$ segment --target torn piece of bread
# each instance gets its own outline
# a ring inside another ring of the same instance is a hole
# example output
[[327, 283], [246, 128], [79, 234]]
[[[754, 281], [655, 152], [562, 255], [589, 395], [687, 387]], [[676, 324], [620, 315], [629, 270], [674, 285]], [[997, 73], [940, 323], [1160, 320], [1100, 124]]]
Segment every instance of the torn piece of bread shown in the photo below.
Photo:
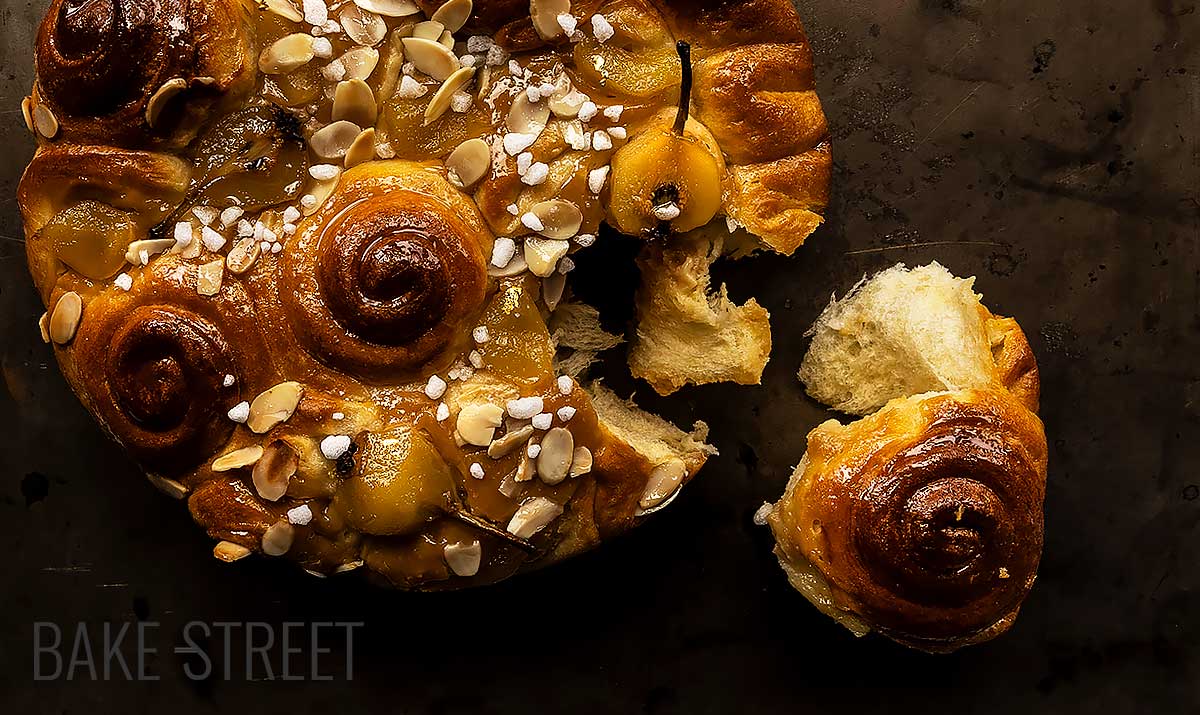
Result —
[[710, 230], [702, 229], [674, 239], [668, 246], [652, 246], [637, 260], [642, 274], [642, 284], [637, 297], [638, 327], [628, 356], [632, 374], [647, 380], [660, 394], [667, 395], [688, 384], [706, 384], [728, 381], [744, 384], [759, 384], [762, 373], [769, 359], [772, 343], [768, 312], [752, 299], [740, 307], [730, 301], [724, 286], [710, 293], [710, 266], [722, 253], [722, 239]]
[[623, 337], [606, 332], [602, 327], [598, 310], [592, 306], [578, 302], [567, 302], [559, 305], [549, 317], [549, 329], [557, 350], [555, 365], [558, 373], [578, 379], [598, 358], [599, 354], [624, 342]]
[[937, 263], [910, 270], [901, 264], [857, 285], [843, 301], [833, 301], [814, 327], [815, 338], [800, 372], [811, 394], [849, 412], [874, 412], [847, 425], [831, 419], [808, 434], [808, 446], [781, 499], [755, 516], [770, 526], [776, 539], [776, 553], [792, 585], [821, 610], [859, 636], [873, 629], [902, 644], [930, 652], [947, 652], [996, 637], [1010, 627], [1035, 580], [1042, 550], [1047, 457], [1045, 430], [1036, 413], [1039, 390], [1037, 362], [1017, 321], [992, 315], [972, 290], [973, 279], [958, 279]]
[[594, 407], [603, 425], [616, 436], [632, 446], [638, 453], [654, 464], [660, 464], [674, 458], [680, 459], [688, 465], [690, 473], [698, 470], [709, 456], [718, 455], [718, 450], [705, 442], [709, 428], [702, 420], [695, 423], [691, 432], [685, 432], [664, 419], [642, 409], [630, 400], [623, 400], [597, 380], [588, 389]]
[[844, 299], [831, 301], [812, 329], [813, 341], [798, 373], [810, 396], [841, 411], [861, 415], [874, 411], [892, 399], [925, 392], [985, 387], [997, 381], [987, 323], [991, 316], [972, 289], [974, 278], [960, 279], [936, 262], [910, 270], [901, 263], [856, 286]]

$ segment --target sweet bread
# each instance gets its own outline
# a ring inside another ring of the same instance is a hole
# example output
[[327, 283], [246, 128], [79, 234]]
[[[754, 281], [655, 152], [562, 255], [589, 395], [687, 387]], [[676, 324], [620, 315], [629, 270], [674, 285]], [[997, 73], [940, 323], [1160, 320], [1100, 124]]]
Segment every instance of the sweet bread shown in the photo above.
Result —
[[857, 285], [844, 299], [831, 301], [811, 329], [812, 343], [803, 360], [798, 376], [812, 397], [840, 411], [858, 415], [869, 414], [895, 398], [926, 392], [979, 388], [1005, 388], [1036, 413], [1039, 397], [1036, 362], [1025, 336], [1013, 319], [993, 316], [973, 290], [974, 279], [958, 279], [937, 262], [911, 269], [898, 264]]
[[[792, 251], [821, 221], [829, 169], [827, 130], [813, 87], [811, 55], [794, 7], [785, 0], [582, 0], [352, 0], [179, 0], [82, 3], [54, 0], [38, 34], [36, 83], [22, 110], [39, 146], [19, 189], [32, 277], [47, 307], [41, 327], [70, 383], [99, 422], [142, 464], [155, 485], [187, 503], [193, 517], [218, 542], [213, 554], [230, 562], [254, 553], [288, 557], [319, 576], [359, 568], [398, 588], [445, 589], [491, 582], [571, 556], [632, 527], [670, 501], [712, 454], [702, 422], [686, 433], [587, 381], [583, 372], [596, 353], [617, 343], [570, 294], [567, 275], [605, 223], [644, 239], [649, 250], [646, 295], [684, 288], [654, 279], [656, 257], [670, 254], [683, 232], [736, 229], [764, 250]], [[755, 382], [770, 346], [765, 310], [751, 305], [737, 311], [760, 344], [753, 363], [733, 371], [675, 372], [668, 385], [723, 379]], [[650, 328], [704, 299], [710, 253], [698, 263], [689, 295], [643, 317]]]
[[740, 384], [758, 384], [770, 356], [772, 338], [768, 312], [752, 299], [740, 307], [730, 300], [724, 288], [711, 291], [709, 270], [724, 248], [723, 237], [710, 235], [726, 231], [721, 227], [714, 231], [696, 230], [667, 245], [650, 247], [637, 261], [644, 277], [636, 301], [640, 320], [629, 353], [629, 364], [633, 375], [644, 378], [661, 394], [670, 394], [690, 383], [734, 382]]
[[1012, 319], [992, 317], [971, 290], [971, 281], [958, 280], [938, 264], [915, 269], [895, 267], [856, 287], [849, 297], [833, 303], [816, 323], [814, 340], [801, 374], [811, 395], [837, 396], [842, 404], [867, 413], [882, 394], [891, 397], [879, 410], [854, 423], [826, 422], [808, 434], [808, 448], [780, 500], [760, 514], [776, 536], [776, 553], [792, 584], [822, 611], [860, 636], [872, 630], [917, 649], [941, 653], [994, 638], [1011, 626], [1035, 579], [1042, 549], [1047, 447], [1043, 425], [1037, 415], [1038, 371], [1024, 334]]

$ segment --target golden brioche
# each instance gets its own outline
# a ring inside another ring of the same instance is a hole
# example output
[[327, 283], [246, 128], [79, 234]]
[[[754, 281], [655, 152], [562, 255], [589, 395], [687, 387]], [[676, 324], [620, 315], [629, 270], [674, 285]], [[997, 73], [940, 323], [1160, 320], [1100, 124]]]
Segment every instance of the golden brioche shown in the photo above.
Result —
[[800, 373], [811, 395], [836, 399], [839, 410], [870, 412], [879, 399], [888, 398], [882, 409], [847, 425], [831, 419], [808, 434], [808, 448], [780, 500], [760, 513], [775, 534], [778, 558], [793, 585], [821, 610], [860, 636], [874, 629], [904, 645], [940, 653], [993, 638], [1010, 628], [1035, 579], [1042, 549], [1047, 447], [1043, 425], [1037, 415], [1038, 371], [1026, 338], [1013, 319], [993, 317], [971, 289], [973, 281], [958, 279], [936, 263], [910, 271], [900, 264], [855, 287], [843, 301], [834, 301], [814, 326], [815, 338]]
[[[384, 3], [267, 1], [75, 3], [54, 0], [38, 35], [36, 85], [22, 107], [39, 148], [19, 187], [31, 272], [48, 309], [41, 325], [68, 380], [97, 419], [218, 542], [213, 554], [230, 562], [254, 553], [285, 557], [320, 575], [361, 568], [397, 588], [446, 589], [491, 582], [568, 557], [632, 527], [671, 500], [712, 454], [702, 422], [688, 434], [579, 379], [596, 353], [618, 342], [569, 300], [568, 273], [604, 223], [630, 228], [662, 252], [684, 231], [736, 213], [747, 227], [769, 224], [770, 196], [734, 177], [765, 160], [729, 127], [736, 102], [770, 94], [772, 108], [754, 120], [793, 123], [757, 131], [787, 138], [771, 162], [823, 153], [825, 123], [812, 99], [811, 60], [794, 6], [784, 0], [703, 3], [586, 0], [561, 13], [563, 3], [515, 0]], [[828, 178], [817, 169], [786, 191], [812, 213], [788, 244], [797, 246], [818, 223]], [[771, 57], [807, 63], [783, 81], [739, 52], [764, 42]], [[687, 381], [758, 378], [751, 371], [682, 376]], [[692, 63], [678, 40], [694, 42], [699, 79], [692, 95]], [[703, 183], [690, 165], [663, 160], [682, 156], [711, 172]], [[669, 322], [675, 302], [646, 320]], [[635, 201], [615, 186], [647, 191]], [[751, 321], [767, 337], [764, 311]]]

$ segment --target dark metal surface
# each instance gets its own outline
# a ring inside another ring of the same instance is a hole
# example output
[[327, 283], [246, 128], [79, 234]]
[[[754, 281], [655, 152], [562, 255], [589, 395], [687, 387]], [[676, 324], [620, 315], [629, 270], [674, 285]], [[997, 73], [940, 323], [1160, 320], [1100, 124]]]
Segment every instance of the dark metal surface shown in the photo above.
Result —
[[[1200, 325], [1197, 107], [1200, 102], [1196, 5], [1189, 1], [804, 0], [800, 3], [819, 58], [820, 86], [836, 137], [835, 200], [828, 223], [794, 259], [759, 257], [721, 270], [736, 298], [754, 295], [772, 312], [777, 346], [762, 388], [708, 387], [650, 403], [681, 421], [709, 420], [722, 453], [675, 504], [651, 523], [590, 556], [488, 590], [437, 596], [395, 595], [349, 581], [319, 581], [275, 562], [219, 565], [181, 507], [155, 492], [77, 404], [36, 334], [39, 306], [27, 279], [13, 194], [31, 148], [17, 108], [31, 81], [31, 34], [44, 3], [3, 2], [0, 17], [4, 152], [0, 253], [0, 425], [0, 545], [5, 557], [0, 625], [0, 712], [468, 712], [934, 712], [1177, 713], [1200, 711], [1200, 527]], [[794, 375], [806, 344], [802, 334], [832, 293], [891, 263], [933, 260], [977, 281], [992, 309], [1019, 318], [1039, 355], [1044, 385], [1043, 412], [1052, 445], [1045, 554], [1039, 581], [1013, 631], [993, 643], [946, 657], [919, 656], [873, 636], [858, 642], [791, 591], [750, 514], [779, 493], [804, 448], [804, 433], [829, 415], [805, 396]], [[32, 682], [32, 622], [122, 622], [159, 621], [168, 647], [187, 620], [365, 621], [354, 642], [354, 682], [187, 681], [170, 652], [157, 655], [158, 682]]]

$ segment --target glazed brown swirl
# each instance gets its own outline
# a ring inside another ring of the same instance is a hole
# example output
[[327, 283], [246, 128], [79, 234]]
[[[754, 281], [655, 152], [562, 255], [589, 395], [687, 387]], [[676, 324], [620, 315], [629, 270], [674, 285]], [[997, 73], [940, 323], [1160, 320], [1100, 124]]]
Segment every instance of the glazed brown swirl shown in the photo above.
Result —
[[1039, 419], [1004, 392], [968, 391], [895, 400], [875, 415], [846, 427], [829, 422], [810, 434], [809, 454], [771, 518], [782, 558], [797, 568], [815, 567], [831, 588], [833, 606], [858, 618], [896, 640], [926, 650], [946, 650], [995, 636], [1007, 628], [1033, 583], [1042, 550], [1042, 510], [1046, 473], [1046, 446]]
[[154, 305], [137, 308], [127, 317], [127, 321], [113, 336], [108, 374], [108, 385], [112, 402], [126, 422], [125, 441], [154, 469], [169, 469], [190, 465], [176, 462], [177, 455], [210, 453], [227, 439], [233, 429], [234, 423], [223, 419], [225, 366], [231, 362], [230, 348], [214, 325], [194, 313], [169, 306]]
[[473, 205], [438, 174], [417, 164], [393, 162], [365, 165], [345, 175], [344, 184], [321, 212], [306, 221], [287, 250], [284, 273], [288, 286], [282, 296], [288, 315], [297, 321], [297, 331], [310, 351], [331, 366], [371, 380], [409, 373], [439, 356], [451, 342], [467, 340], [487, 293], [486, 256], [492, 240]]
[[230, 306], [250, 303], [245, 296], [228, 296], [229, 307], [206, 304], [194, 292], [194, 275], [185, 277], [182, 287], [173, 283], [168, 270], [142, 273], [136, 280], [132, 294], [108, 292], [89, 301], [73, 348], [73, 365], [88, 400], [109, 430], [152, 472], [169, 476], [186, 472], [209, 458], [228, 440], [236, 425], [226, 417], [227, 410], [242, 399], [250, 399], [265, 382], [261, 346], [246, 309]]
[[[201, 2], [197, 0], [55, 0], [40, 28], [37, 47], [38, 101], [48, 105], [62, 123], [65, 132], [71, 139], [92, 139], [121, 144], [134, 143], [144, 137], [181, 139], [184, 143], [193, 135], [185, 130], [182, 137], [171, 137], [178, 131], [195, 123], [190, 121], [219, 95], [236, 88], [247, 88], [253, 79], [252, 42], [244, 9], [236, 1]], [[150, 127], [145, 113], [153, 97], [166, 83], [182, 80], [180, 95], [187, 94], [188, 102], [173, 102], [161, 120]]]

